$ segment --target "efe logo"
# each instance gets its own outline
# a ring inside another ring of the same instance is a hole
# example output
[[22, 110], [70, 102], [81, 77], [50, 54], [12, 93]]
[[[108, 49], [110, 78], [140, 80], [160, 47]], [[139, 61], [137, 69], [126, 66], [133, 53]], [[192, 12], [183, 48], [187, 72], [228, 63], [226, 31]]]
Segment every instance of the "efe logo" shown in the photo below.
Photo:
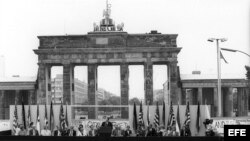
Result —
[[244, 141], [242, 140], [247, 139], [248, 136], [249, 138], [250, 132], [249, 134], [250, 130], [250, 125], [224, 125], [224, 135], [225, 141], [229, 140], [229, 136], [231, 139], [232, 137], [236, 139], [237, 138], [242, 139], [239, 141]]
[[228, 136], [246, 136], [246, 129], [228, 129]]

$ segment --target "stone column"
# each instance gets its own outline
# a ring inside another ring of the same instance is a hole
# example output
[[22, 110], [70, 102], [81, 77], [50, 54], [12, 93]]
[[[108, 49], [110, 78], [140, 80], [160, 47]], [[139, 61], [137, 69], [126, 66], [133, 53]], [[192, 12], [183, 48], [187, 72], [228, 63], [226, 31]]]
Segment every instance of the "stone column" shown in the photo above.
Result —
[[22, 98], [21, 91], [19, 90], [15, 90], [15, 104], [17, 105], [21, 105], [22, 103]]
[[168, 65], [168, 73], [170, 76], [169, 75], [170, 79], [170, 102], [171, 100], [174, 105], [178, 104], [178, 101], [180, 104], [180, 100], [181, 90], [178, 86], [178, 73], [177, 62], [170, 62]]
[[247, 116], [248, 114], [248, 91], [249, 93], [248, 88], [237, 88], [237, 108], [238, 106], [237, 110], [238, 108], [237, 112], [237, 116]]
[[51, 102], [51, 68], [52, 66], [51, 65], [47, 65], [45, 71], [46, 69], [46, 77], [45, 75], [46, 79], [46, 95], [47, 93], [46, 98], [46, 103], [48, 106]]
[[75, 105], [75, 92], [74, 94], [75, 88], [75, 84], [74, 71], [75, 66], [72, 65], [71, 68], [71, 81], [72, 79], [71, 84], [71, 104], [74, 105]]
[[[218, 116], [218, 90], [216, 86], [214, 89], [214, 103], [213, 101], [214, 105], [212, 109], [213, 109], [213, 116]], [[206, 103], [205, 102], [205, 104], [206, 104]], [[212, 115], [212, 114], [211, 113], [211, 115]]]
[[1, 110], [0, 115], [0, 119], [5, 119], [5, 106], [4, 105], [6, 100], [5, 97], [5, 91], [4, 90], [0, 90], [0, 102], [1, 100], [0, 105], [0, 112]]
[[[88, 101], [89, 105], [96, 105], [96, 99], [97, 83], [97, 65], [91, 64], [92, 65], [88, 65]], [[90, 107], [88, 110], [88, 118], [91, 119], [96, 119], [96, 108], [94, 107]]]
[[63, 102], [64, 104], [68, 104], [71, 105], [71, 96], [72, 84], [71, 86], [72, 80], [72, 67], [70, 63], [66, 63], [68, 64], [63, 64]]
[[[129, 71], [128, 64], [121, 64], [120, 68], [120, 72], [121, 86], [121, 105], [124, 106], [128, 106], [129, 96]], [[123, 119], [127, 119], [129, 118], [129, 114], [128, 107], [126, 108], [127, 107], [122, 107], [121, 110], [121, 118]]]
[[35, 91], [33, 90], [28, 90], [28, 103], [31, 105], [36, 105], [37, 104], [36, 101], [37, 101]]
[[199, 87], [198, 90], [198, 101], [202, 106], [203, 102], [203, 96], [202, 89], [203, 91], [202, 87]]
[[47, 92], [46, 87], [46, 65], [42, 63], [38, 63], [39, 66], [38, 71], [38, 83], [37, 98], [37, 104], [46, 104], [46, 90]]
[[233, 115], [233, 88], [231, 87], [227, 88], [222, 88], [224, 89], [223, 94], [223, 103], [224, 101], [223, 108], [224, 113], [223, 117], [232, 117]]
[[145, 98], [145, 103], [149, 103], [147, 104], [151, 105], [153, 104], [153, 65], [151, 61], [147, 61], [144, 65], [144, 82]]

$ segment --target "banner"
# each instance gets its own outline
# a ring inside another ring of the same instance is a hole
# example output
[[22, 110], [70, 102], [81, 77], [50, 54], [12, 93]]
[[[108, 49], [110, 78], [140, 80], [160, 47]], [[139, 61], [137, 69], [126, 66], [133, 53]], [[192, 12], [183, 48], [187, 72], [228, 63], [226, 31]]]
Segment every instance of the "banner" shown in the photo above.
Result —
[[250, 118], [246, 119], [248, 118], [243, 119], [245, 118], [238, 119], [234, 118], [229, 119], [231, 118], [226, 118], [228, 119], [213, 119], [213, 127], [215, 127], [218, 133], [224, 133], [224, 125], [250, 125]]
[[11, 130], [10, 125], [10, 121], [8, 120], [0, 120], [0, 131], [2, 131]]
[[[101, 126], [102, 122], [103, 122], [105, 121], [96, 120], [92, 119], [94, 120], [86, 119], [88, 120], [80, 119], [78, 120], [72, 120], [72, 126], [76, 127], [77, 129], [79, 125], [82, 124], [86, 130], [90, 129], [90, 128], [93, 124], [94, 128], [97, 128]], [[113, 125], [113, 127], [117, 125], [121, 127], [121, 129], [126, 129], [126, 128], [129, 124], [129, 120], [115, 120], [117, 121], [110, 120], [110, 121]]]

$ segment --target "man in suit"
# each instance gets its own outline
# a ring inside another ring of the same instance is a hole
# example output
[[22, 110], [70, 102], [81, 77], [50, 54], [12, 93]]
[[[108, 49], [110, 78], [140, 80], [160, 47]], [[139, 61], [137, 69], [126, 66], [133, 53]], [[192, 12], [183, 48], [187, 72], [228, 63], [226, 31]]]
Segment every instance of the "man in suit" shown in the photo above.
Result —
[[33, 125], [31, 130], [29, 132], [29, 136], [39, 136], [38, 130], [37, 130], [35, 125]]
[[74, 126], [71, 126], [69, 130], [68, 128], [67, 135], [70, 136], [76, 136], [76, 131], [74, 130]]
[[111, 129], [113, 129], [113, 125], [112, 124], [109, 120], [109, 117], [107, 117], [105, 122], [102, 123], [102, 127], [111, 127]]
[[131, 136], [132, 132], [130, 129], [130, 126], [127, 126], [126, 130], [124, 131], [124, 135], [122, 136], [127, 137]]
[[100, 136], [110, 137], [111, 135], [111, 134], [113, 127], [112, 123], [109, 121], [109, 117], [107, 117], [105, 122], [103, 122], [100, 130], [104, 129], [107, 128], [105, 129], [109, 128], [110, 129], [110, 133], [105, 133]]
[[155, 128], [153, 128], [152, 124], [149, 124], [148, 129], [146, 135], [147, 136], [157, 136], [157, 134]]

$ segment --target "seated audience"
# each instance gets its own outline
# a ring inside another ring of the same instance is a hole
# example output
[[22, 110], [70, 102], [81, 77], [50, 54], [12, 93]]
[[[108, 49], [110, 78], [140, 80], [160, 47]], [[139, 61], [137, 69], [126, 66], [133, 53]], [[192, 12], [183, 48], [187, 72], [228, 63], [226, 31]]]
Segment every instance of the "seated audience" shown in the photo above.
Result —
[[53, 131], [53, 136], [61, 136], [61, 133], [58, 126], [56, 126], [54, 132]]
[[77, 135], [78, 136], [85, 136], [84, 129], [83, 130], [83, 125], [81, 123], [78, 128]]
[[51, 136], [51, 131], [49, 130], [47, 125], [45, 125], [43, 130], [41, 130], [41, 136]]
[[164, 126], [159, 126], [157, 129], [157, 136], [163, 136], [163, 135], [165, 131]]
[[32, 121], [29, 125], [27, 132], [27, 135], [29, 135], [29, 131], [32, 130], [32, 127], [34, 123]]
[[67, 131], [71, 130], [66, 127], [64, 128], [63, 128], [60, 130], [61, 136], [68, 136], [69, 134], [68, 135], [69, 132]]
[[170, 129], [172, 129], [170, 133], [169, 132], [169, 136], [179, 136], [179, 134], [176, 130], [175, 124], [173, 127], [172, 125], [172, 128]]
[[189, 127], [185, 125], [183, 125], [181, 131], [180, 136], [191, 136], [191, 132]]
[[13, 135], [17, 136], [19, 133], [20, 129], [19, 125], [15, 125], [17, 126], [13, 127], [12, 131], [12, 135]]
[[139, 125], [137, 130], [136, 135], [138, 137], [145, 137], [146, 136], [145, 129], [143, 126]]
[[116, 124], [113, 130], [112, 129], [112, 134], [111, 135], [115, 137], [122, 136], [122, 132], [120, 127], [117, 125]]
[[35, 125], [33, 125], [31, 130], [29, 132], [29, 136], [39, 136], [38, 130], [37, 130]]
[[23, 125], [21, 123], [20, 127], [20, 131], [18, 133], [19, 136], [26, 136], [27, 134], [27, 133]]
[[67, 134], [69, 136], [76, 136], [76, 131], [74, 130], [74, 126], [70, 126], [70, 129], [68, 129]]
[[157, 134], [155, 128], [153, 128], [152, 124], [149, 124], [147, 131], [146, 136], [157, 136]]
[[88, 133], [88, 137], [89, 136], [93, 137], [97, 135], [97, 130], [93, 128], [95, 127], [92, 125], [91, 124], [90, 129]]

